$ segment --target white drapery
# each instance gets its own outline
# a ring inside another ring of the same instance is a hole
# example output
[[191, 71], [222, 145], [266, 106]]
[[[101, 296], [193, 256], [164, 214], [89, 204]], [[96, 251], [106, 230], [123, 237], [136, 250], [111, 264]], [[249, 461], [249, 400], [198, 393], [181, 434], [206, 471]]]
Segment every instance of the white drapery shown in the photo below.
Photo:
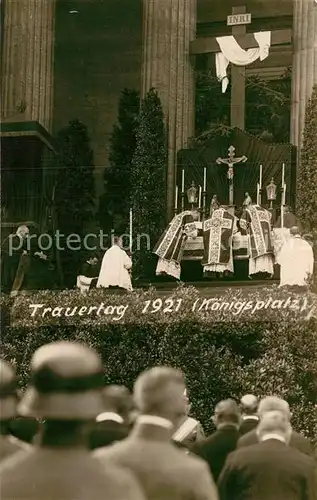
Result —
[[227, 68], [230, 62], [238, 66], [247, 66], [260, 58], [261, 61], [268, 57], [271, 43], [271, 31], [260, 32], [254, 33], [254, 37], [258, 44], [258, 47], [245, 50], [239, 45], [233, 35], [216, 38], [221, 50], [221, 52], [216, 53], [216, 72], [218, 80], [222, 83], [222, 92], [225, 93], [229, 82], [227, 75]]

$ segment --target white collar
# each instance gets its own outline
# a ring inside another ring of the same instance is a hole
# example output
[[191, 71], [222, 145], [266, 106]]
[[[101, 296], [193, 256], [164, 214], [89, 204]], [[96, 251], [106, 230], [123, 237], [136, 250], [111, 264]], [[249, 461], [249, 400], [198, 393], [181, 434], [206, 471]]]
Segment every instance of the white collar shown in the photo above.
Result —
[[96, 419], [97, 422], [100, 422], [108, 420], [116, 422], [122, 424], [124, 421], [122, 417], [118, 414], [114, 412], [104, 412], [100, 414], [99, 414]]
[[167, 429], [171, 429], [174, 427], [172, 423], [172, 422], [167, 419], [158, 416], [150, 415], [141, 415], [137, 417], [137, 422], [141, 424], [149, 424], [159, 426]]
[[259, 417], [255, 415], [243, 415], [243, 420], [254, 420], [258, 421], [259, 419]]
[[274, 439], [280, 441], [284, 443], [286, 443], [285, 437], [284, 439], [281, 435], [274, 433], [268, 433], [263, 436], [260, 439], [261, 442], [266, 441], [272, 439]]

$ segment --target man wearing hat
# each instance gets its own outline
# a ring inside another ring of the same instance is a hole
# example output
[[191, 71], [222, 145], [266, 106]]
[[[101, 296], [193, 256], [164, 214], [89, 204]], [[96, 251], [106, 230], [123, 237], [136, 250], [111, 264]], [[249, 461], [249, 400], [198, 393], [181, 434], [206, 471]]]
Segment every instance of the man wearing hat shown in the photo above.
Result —
[[213, 420], [217, 430], [206, 439], [203, 442], [195, 444], [192, 448], [192, 452], [193, 452], [205, 460], [208, 464], [213, 478], [217, 481], [228, 455], [236, 449], [237, 444], [239, 437], [239, 428], [241, 420], [241, 416], [239, 407], [235, 401], [231, 399], [227, 399], [220, 402], [216, 405]]
[[87, 446], [87, 424], [97, 416], [103, 409], [102, 393], [103, 379], [102, 363], [95, 351], [86, 346], [77, 343], [57, 342], [40, 347], [35, 353], [32, 360], [32, 382], [19, 406], [20, 415], [30, 415], [44, 419], [42, 430], [38, 445], [34, 451], [16, 455], [2, 463], [0, 467], [1, 500], [106, 500], [145, 500], [141, 490], [133, 476], [110, 465], [105, 469], [89, 453]]
[[1, 462], [10, 456], [20, 451], [29, 449], [29, 446], [15, 438], [10, 433], [10, 422], [15, 418], [17, 405], [18, 402], [16, 376], [12, 367], [7, 363], [0, 359], [0, 460]]
[[247, 433], [256, 428], [259, 422], [259, 418], [257, 414], [258, 402], [257, 397], [251, 394], [247, 394], [242, 397], [240, 403], [242, 414], [242, 422], [240, 426], [240, 435], [243, 435]]

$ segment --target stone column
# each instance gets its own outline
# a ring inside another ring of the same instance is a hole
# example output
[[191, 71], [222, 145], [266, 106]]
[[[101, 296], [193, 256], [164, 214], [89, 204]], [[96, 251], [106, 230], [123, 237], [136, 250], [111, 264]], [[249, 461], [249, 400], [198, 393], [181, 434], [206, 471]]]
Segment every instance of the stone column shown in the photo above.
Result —
[[55, 0], [6, 0], [4, 8], [4, 25], [2, 71], [2, 119], [9, 120], [20, 115], [25, 121], [37, 121], [50, 132], [51, 130], [52, 116], [53, 82], [53, 67]]
[[195, 135], [195, 91], [194, 68], [193, 62], [189, 54], [189, 47], [190, 41], [194, 40], [196, 31], [196, 0], [143, 0], [143, 48], [141, 92], [143, 98], [152, 86], [158, 91], [162, 104], [168, 137], [167, 205], [168, 218], [172, 217], [175, 188], [177, 157], [177, 152], [187, 146], [189, 138]]
[[305, 115], [305, 110], [308, 99], [311, 97], [313, 87], [317, 82], [317, 3], [313, 0], [293, 0], [294, 4], [293, 35], [293, 45], [294, 43], [292, 78], [292, 101], [291, 124], [291, 143], [300, 148], [302, 143]]

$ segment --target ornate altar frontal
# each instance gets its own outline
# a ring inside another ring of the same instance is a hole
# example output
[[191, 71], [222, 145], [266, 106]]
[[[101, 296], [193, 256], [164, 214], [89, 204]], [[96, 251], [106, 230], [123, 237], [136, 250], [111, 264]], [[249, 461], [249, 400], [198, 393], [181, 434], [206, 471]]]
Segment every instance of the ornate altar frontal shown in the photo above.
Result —
[[[196, 227], [198, 231], [198, 236], [195, 238], [189, 237], [186, 241], [184, 247], [182, 260], [187, 261], [198, 261], [202, 260], [204, 252], [204, 246], [202, 228], [202, 222], [196, 222]], [[249, 249], [248, 236], [238, 233], [233, 236], [233, 256], [234, 260], [245, 260], [249, 259]]]
[[[189, 237], [186, 241], [184, 247], [182, 258], [183, 261], [200, 261], [203, 259], [204, 251], [204, 246], [202, 228], [202, 222], [194, 222], [198, 231], [198, 236], [195, 238]], [[233, 260], [248, 260], [250, 255], [249, 252], [249, 240], [247, 235], [241, 235], [241, 233], [236, 233], [233, 237], [232, 246], [233, 244]], [[275, 258], [278, 259], [278, 255], [283, 245], [288, 239], [290, 235], [289, 229], [285, 228], [274, 228], [272, 232], [272, 238]]]

